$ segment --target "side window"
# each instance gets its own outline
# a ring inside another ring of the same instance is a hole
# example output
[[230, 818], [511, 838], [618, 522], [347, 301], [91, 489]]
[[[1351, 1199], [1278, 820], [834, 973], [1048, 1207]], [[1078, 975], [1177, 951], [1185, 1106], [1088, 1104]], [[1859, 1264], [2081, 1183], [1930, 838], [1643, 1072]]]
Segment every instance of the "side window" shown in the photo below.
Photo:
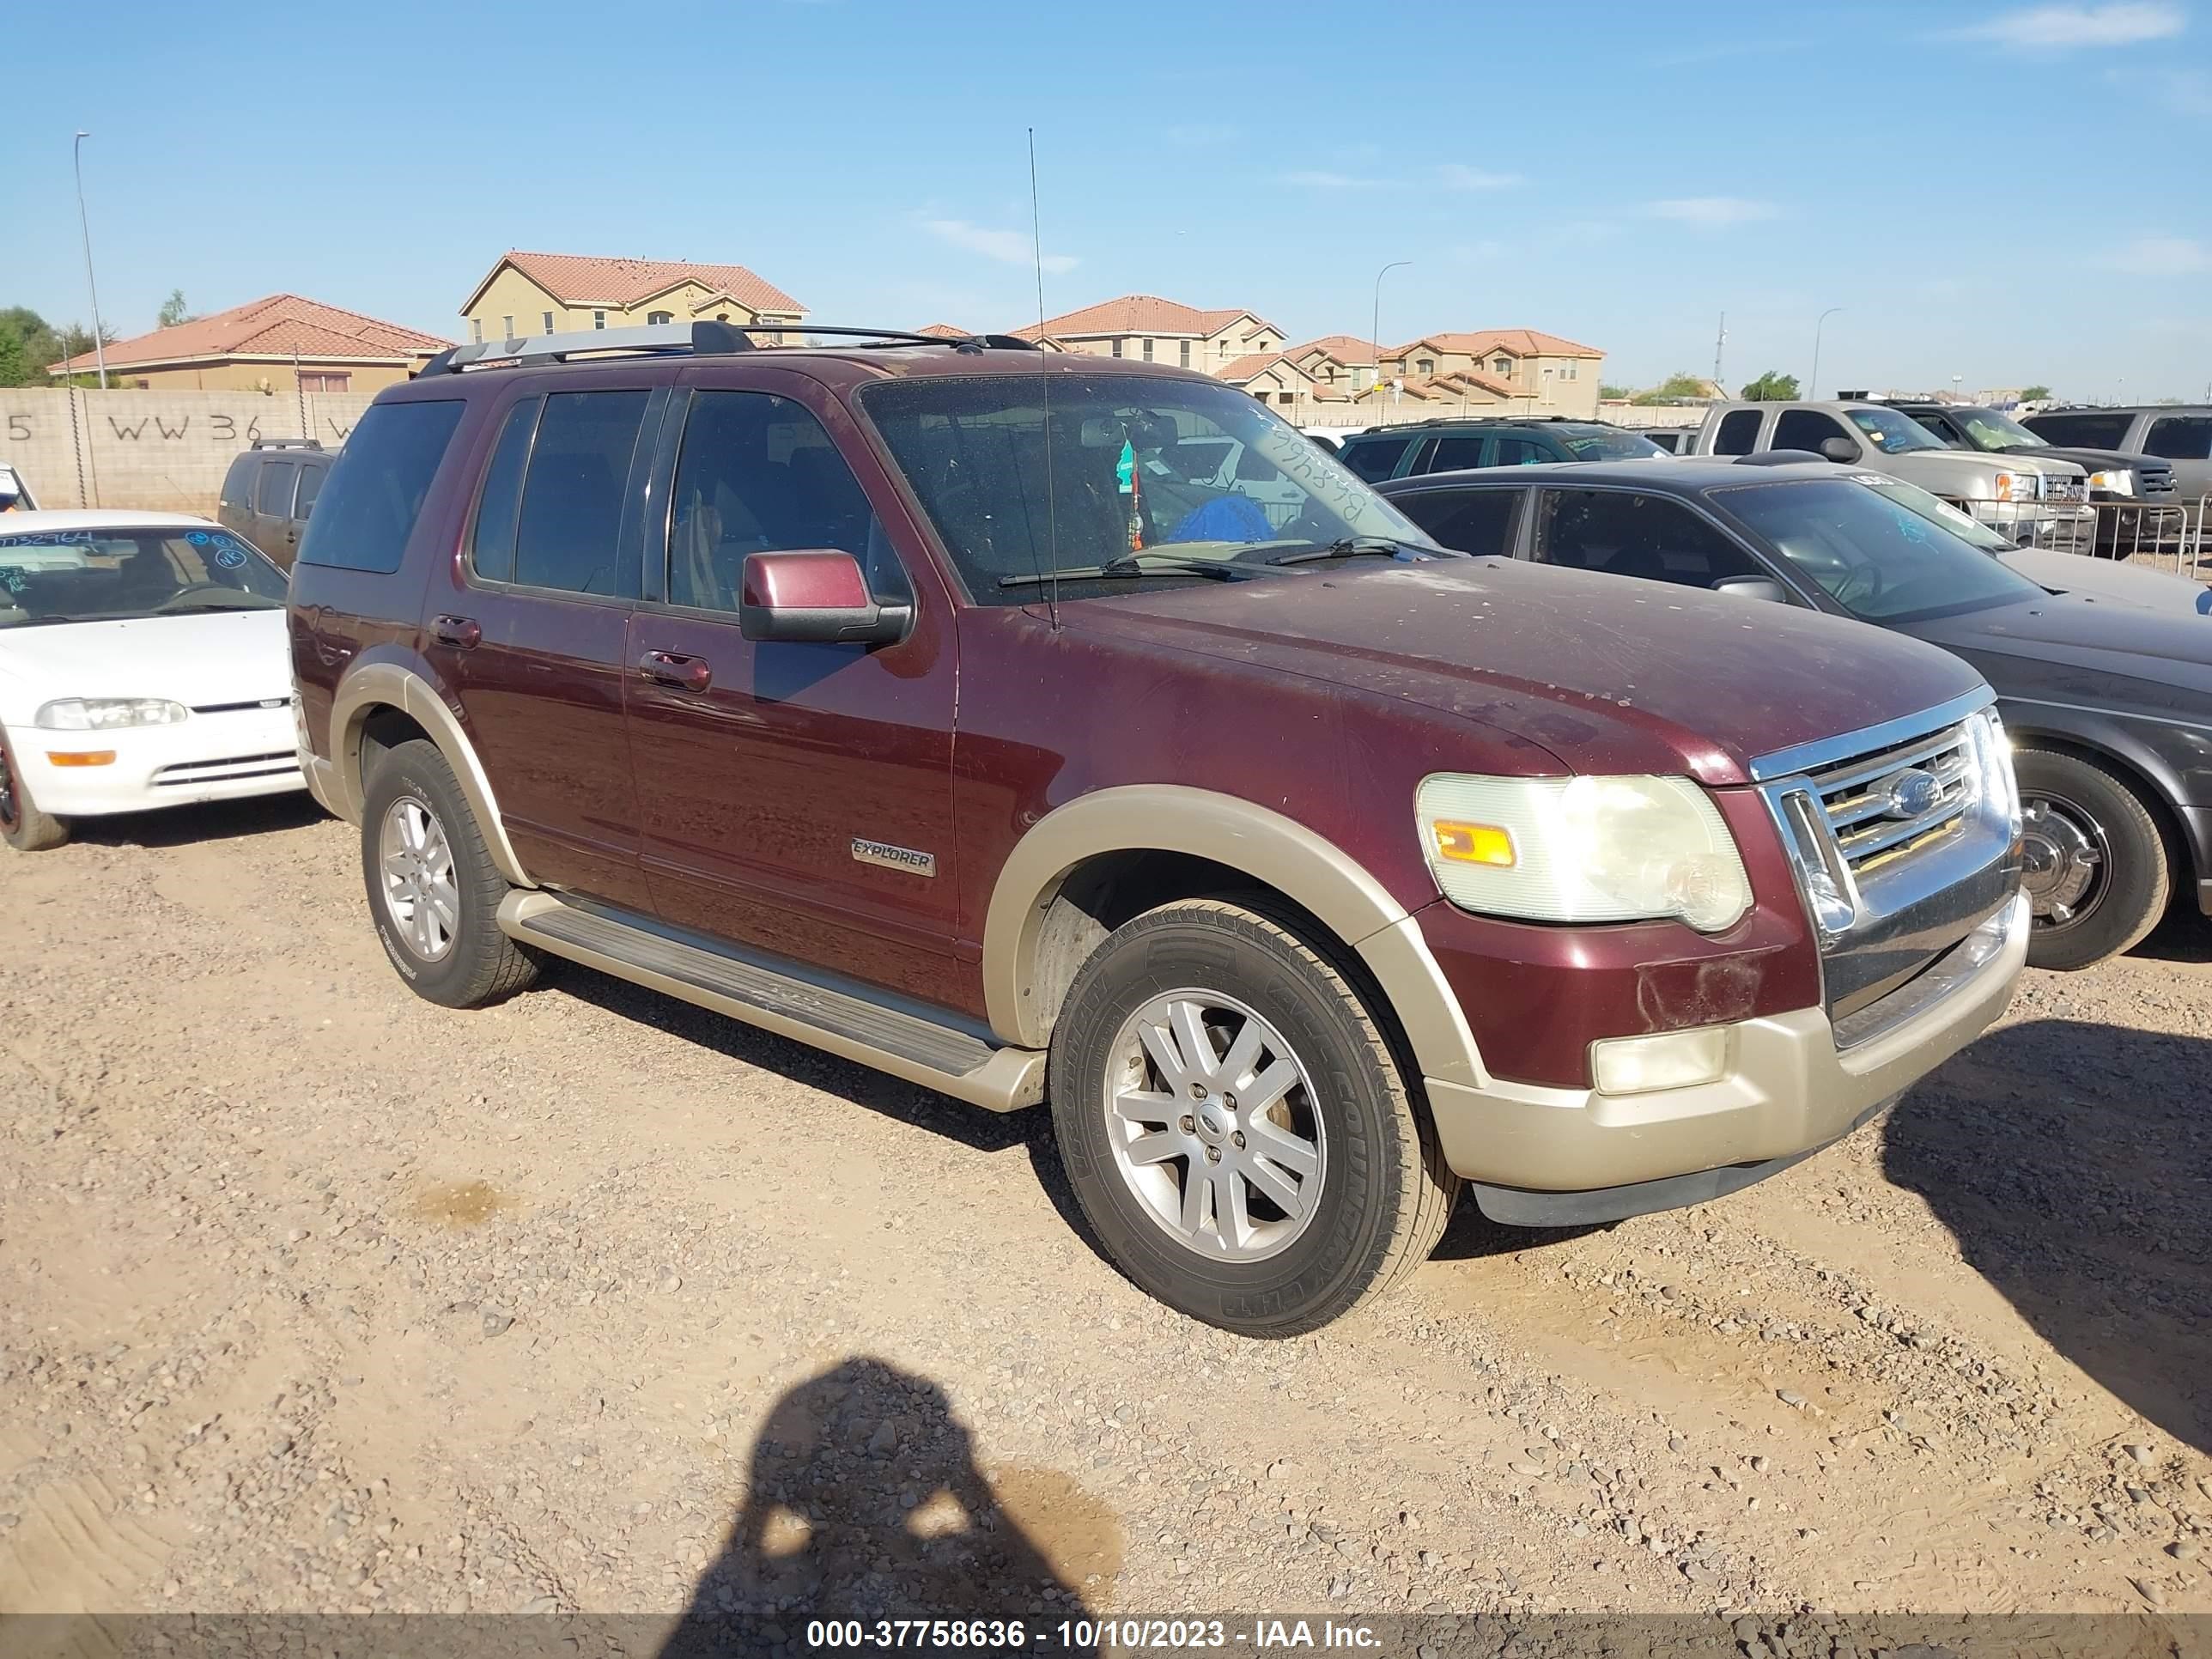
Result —
[[320, 504], [302, 538], [299, 562], [387, 574], [398, 570], [419, 514], [459, 420], [465, 404], [457, 399], [414, 400], [371, 405], [350, 434], [323, 493], [330, 499]]
[[256, 463], [249, 451], [235, 458], [228, 471], [220, 495], [220, 501], [224, 505], [243, 509], [251, 508], [251, 487]]
[[2021, 422], [2052, 446], [2112, 448], [2122, 447], [2134, 418], [2130, 414], [2087, 411], [2035, 416]]
[[319, 495], [328, 471], [327, 465], [309, 465], [302, 466], [293, 511], [293, 518], [306, 518]]
[[549, 394], [546, 398], [527, 468], [517, 521], [513, 578], [518, 584], [580, 593], [628, 596], [635, 587], [618, 557], [629, 473], [650, 392], [638, 390]]
[[541, 407], [541, 398], [528, 398], [510, 410], [485, 473], [475, 511], [470, 544], [470, 564], [477, 575], [488, 580], [505, 581], [514, 579], [516, 522], [525, 470]]
[[297, 465], [290, 462], [268, 462], [264, 464], [256, 489], [255, 509], [259, 513], [282, 518], [290, 516]]
[[2152, 422], [2142, 451], [2151, 455], [2175, 460], [2195, 461], [2212, 459], [2212, 416], [2163, 416]]
[[1443, 546], [1478, 556], [1511, 556], [1519, 509], [1527, 492], [1522, 489], [1486, 489], [1458, 491], [1441, 490], [1393, 498], [1392, 502]]
[[1537, 519], [1535, 557], [1543, 562], [1705, 588], [1724, 579], [1764, 574], [1754, 560], [1714, 526], [1671, 498], [1610, 490], [1548, 489], [1542, 492]]
[[1752, 453], [1755, 449], [1764, 411], [1755, 409], [1738, 409], [1723, 416], [1716, 435], [1714, 453], [1722, 455], [1736, 456]]
[[1823, 441], [1842, 436], [1863, 451], [1863, 447], [1833, 417], [1820, 410], [1799, 409], [1785, 410], [1777, 420], [1771, 447], [1778, 449], [1796, 449], [1819, 453]]
[[817, 417], [799, 402], [760, 392], [707, 391], [695, 397], [684, 433], [673, 486], [666, 589], [672, 605], [735, 611], [744, 560], [751, 552], [836, 547], [860, 559], [879, 599], [907, 597], [906, 578], [858, 481]]
[[1951, 447], [1972, 449], [1975, 447], [1966, 440], [1960, 428], [1946, 415], [1936, 411], [1915, 412], [1911, 417]]
[[1364, 442], [1357, 441], [1346, 447], [1341, 455], [1344, 464], [1358, 477], [1371, 483], [1391, 477], [1410, 442], [1410, 438], [1386, 438]]
[[1439, 436], [1430, 447], [1419, 469], [1424, 473], [1472, 468], [1480, 465], [1483, 435], [1475, 434]]
[[1503, 466], [1541, 464], [1555, 459], [1540, 446], [1528, 440], [1498, 439], [1494, 465]]

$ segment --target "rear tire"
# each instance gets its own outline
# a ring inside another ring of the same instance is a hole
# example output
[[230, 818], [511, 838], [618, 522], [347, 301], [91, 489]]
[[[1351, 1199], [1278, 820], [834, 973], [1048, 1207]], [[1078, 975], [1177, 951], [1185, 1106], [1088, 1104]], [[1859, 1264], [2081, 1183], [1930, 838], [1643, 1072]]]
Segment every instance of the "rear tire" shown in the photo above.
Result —
[[1053, 1034], [1049, 1093], [1061, 1157], [1082, 1210], [1115, 1264], [1143, 1291], [1190, 1316], [1246, 1336], [1283, 1339], [1324, 1326], [1395, 1285], [1430, 1255], [1444, 1229], [1459, 1189], [1382, 1030], [1358, 990], [1358, 971], [1336, 950], [1301, 935], [1305, 924], [1263, 897], [1178, 901], [1139, 915], [1113, 933], [1079, 972]]
[[2032, 966], [2058, 970], [2080, 969], [2132, 948], [2155, 926], [2169, 904], [2172, 882], [2167, 848], [2149, 808], [2128, 783], [2094, 761], [2063, 751], [2022, 746], [2015, 753], [2027, 854], [2027, 885], [2035, 917], [2027, 959]]
[[418, 739], [395, 745], [376, 762], [365, 791], [362, 834], [363, 871], [371, 916], [388, 958], [413, 991], [428, 1001], [455, 1008], [484, 1007], [529, 987], [538, 976], [538, 959], [501, 933], [495, 918], [510, 885], [500, 876], [450, 765], [434, 744]]
[[0, 732], [0, 837], [11, 848], [26, 853], [51, 850], [66, 843], [70, 832], [67, 822], [41, 810], [31, 797], [28, 787], [17, 771], [14, 753], [3, 732]]

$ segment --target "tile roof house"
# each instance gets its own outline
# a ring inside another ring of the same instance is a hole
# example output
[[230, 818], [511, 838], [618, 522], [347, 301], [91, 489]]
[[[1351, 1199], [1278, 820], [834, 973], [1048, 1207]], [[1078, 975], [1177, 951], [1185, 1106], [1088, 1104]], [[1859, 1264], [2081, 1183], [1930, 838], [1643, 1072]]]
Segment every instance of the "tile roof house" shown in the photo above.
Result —
[[1445, 376], [1460, 375], [1467, 386], [1481, 389], [1494, 382], [1504, 389], [1499, 396], [1525, 413], [1595, 417], [1602, 353], [1600, 349], [1538, 331], [1520, 328], [1431, 334], [1378, 353], [1378, 375], [1403, 382], [1402, 390]]
[[[104, 358], [111, 384], [173, 389], [240, 390], [372, 391], [400, 381], [451, 341], [295, 295], [280, 294], [106, 346]], [[94, 373], [98, 358], [90, 352], [48, 368], [55, 377]]]
[[1131, 294], [1011, 331], [1020, 337], [1064, 350], [1161, 362], [1214, 373], [1236, 357], [1279, 349], [1283, 331], [1249, 310], [1237, 308], [1203, 309], [1153, 295]]
[[964, 339], [971, 337], [972, 331], [942, 321], [924, 325], [915, 331], [933, 337], [950, 339]]
[[[511, 251], [502, 255], [460, 307], [472, 340], [710, 319], [744, 325], [800, 322], [807, 313], [800, 302], [744, 266]], [[766, 343], [781, 340], [781, 333], [755, 337]]]

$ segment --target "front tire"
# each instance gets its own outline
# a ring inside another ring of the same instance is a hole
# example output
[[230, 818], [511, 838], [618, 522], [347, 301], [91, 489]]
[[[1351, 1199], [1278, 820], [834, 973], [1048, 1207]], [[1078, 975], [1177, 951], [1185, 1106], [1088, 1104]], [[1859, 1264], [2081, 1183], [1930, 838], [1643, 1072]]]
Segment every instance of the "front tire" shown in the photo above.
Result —
[[1190, 1316], [1246, 1336], [1280, 1339], [1317, 1328], [1395, 1285], [1432, 1252], [1459, 1190], [1348, 963], [1304, 936], [1297, 921], [1256, 897], [1180, 901], [1146, 913], [1114, 932], [1079, 972], [1053, 1034], [1049, 1091], [1059, 1146], [1079, 1203], [1115, 1264], [1143, 1291]]
[[418, 739], [395, 745], [376, 762], [365, 791], [362, 843], [364, 875], [372, 920], [388, 957], [411, 989], [428, 1001], [459, 1009], [487, 1006], [528, 988], [538, 975], [538, 960], [508, 938], [497, 926], [497, 912], [510, 887], [500, 875], [448, 762], [433, 743]]
[[10, 848], [24, 852], [48, 851], [65, 844], [70, 834], [67, 822], [40, 809], [17, 771], [14, 753], [3, 732], [0, 732], [0, 836]]
[[2015, 766], [2021, 795], [2027, 860], [2026, 887], [2035, 915], [2027, 958], [2032, 966], [2058, 970], [2079, 969], [2130, 949], [2154, 927], [2170, 902], [2171, 872], [2166, 843], [2148, 805], [2124, 781], [2091, 760], [2063, 751], [2023, 746], [2015, 752]]

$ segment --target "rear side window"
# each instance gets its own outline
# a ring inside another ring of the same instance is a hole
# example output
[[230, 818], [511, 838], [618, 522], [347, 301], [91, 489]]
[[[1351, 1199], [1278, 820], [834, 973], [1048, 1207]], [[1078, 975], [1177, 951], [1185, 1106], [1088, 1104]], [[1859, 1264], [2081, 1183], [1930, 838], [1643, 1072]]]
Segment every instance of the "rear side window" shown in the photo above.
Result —
[[513, 580], [519, 584], [578, 593], [635, 596], [618, 554], [628, 479], [650, 392], [637, 390], [550, 394], [545, 399], [524, 484], [515, 538]]
[[2128, 413], [2087, 412], [2042, 415], [2028, 418], [2021, 423], [2052, 446], [2112, 448], [2122, 447], [2134, 417]]
[[1731, 578], [1765, 574], [1751, 556], [1713, 526], [1673, 498], [1612, 490], [1546, 489], [1536, 522], [1536, 557], [1544, 562], [1698, 587]]
[[1395, 504], [1443, 546], [1477, 556], [1510, 556], [1519, 508], [1527, 491], [1520, 489], [1487, 489], [1461, 491], [1438, 491], [1392, 498]]
[[1720, 455], [1736, 456], [1753, 453], [1764, 411], [1753, 409], [1742, 409], [1731, 411], [1723, 416], [1716, 436], [1714, 453]]
[[1548, 463], [1553, 459], [1541, 446], [1530, 441], [1500, 438], [1497, 442], [1495, 465], [1506, 466]]
[[1838, 422], [1823, 411], [1794, 409], [1784, 411], [1777, 420], [1772, 447], [1777, 449], [1795, 449], [1819, 453], [1822, 443], [1832, 438], [1844, 438], [1852, 442], [1855, 450], [1860, 447]]
[[243, 509], [251, 507], [251, 490], [255, 463], [250, 453], [234, 458], [228, 471], [221, 491], [220, 499], [222, 504]]
[[328, 470], [326, 466], [310, 465], [302, 467], [293, 511], [294, 518], [305, 518], [317, 499]]
[[508, 414], [488, 468], [477, 505], [471, 538], [471, 564], [476, 574], [489, 580], [508, 581], [514, 579], [516, 523], [525, 469], [542, 401], [532, 397], [519, 403]]
[[1439, 436], [1431, 447], [1420, 469], [1424, 473], [1472, 468], [1480, 465], [1483, 438], [1480, 434]]
[[277, 517], [289, 517], [291, 511], [293, 488], [297, 466], [290, 462], [270, 462], [264, 465], [257, 487], [255, 506], [257, 512]]
[[2212, 416], [2169, 416], [2158, 418], [2152, 424], [2142, 447], [2150, 455], [2175, 460], [2195, 461], [2212, 459]]
[[330, 499], [319, 503], [301, 542], [298, 562], [388, 574], [399, 568], [406, 545], [463, 411], [461, 399], [397, 402], [371, 405], [351, 434], [323, 493]]
[[1355, 441], [1345, 447], [1341, 455], [1342, 463], [1363, 480], [1372, 483], [1391, 477], [1411, 441], [1410, 435], [1403, 438], [1385, 438], [1370, 441]]

